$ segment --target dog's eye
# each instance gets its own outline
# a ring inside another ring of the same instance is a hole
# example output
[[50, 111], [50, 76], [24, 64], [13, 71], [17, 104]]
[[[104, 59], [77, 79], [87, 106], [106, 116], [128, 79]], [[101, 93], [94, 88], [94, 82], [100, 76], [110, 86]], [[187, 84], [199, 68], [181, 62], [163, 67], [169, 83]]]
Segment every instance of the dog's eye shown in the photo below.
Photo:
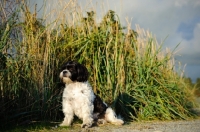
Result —
[[69, 71], [75, 71], [74, 68], [69, 68]]
[[69, 66], [65, 69], [68, 69], [70, 71], [74, 71], [74, 67], [73, 66]]

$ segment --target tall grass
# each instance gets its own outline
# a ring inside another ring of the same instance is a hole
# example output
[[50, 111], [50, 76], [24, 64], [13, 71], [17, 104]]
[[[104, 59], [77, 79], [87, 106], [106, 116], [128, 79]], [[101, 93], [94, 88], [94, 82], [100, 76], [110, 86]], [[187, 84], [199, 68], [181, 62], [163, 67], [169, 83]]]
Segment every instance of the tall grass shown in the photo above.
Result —
[[[138, 26], [132, 31], [129, 21], [127, 27], [122, 26], [116, 13], [111, 10], [107, 12], [99, 23], [96, 22], [95, 11], [87, 12], [87, 16], [83, 16], [83, 12], [78, 9], [74, 1], [69, 1], [61, 12], [56, 12], [57, 18], [50, 23], [48, 18], [39, 19], [36, 12], [31, 13], [29, 8], [23, 1], [18, 7], [16, 11], [8, 18], [0, 26], [1, 30], [0, 35], [1, 40], [0, 47], [1, 63], [0, 80], [1, 78], [0, 89], [1, 93], [0, 98], [0, 105], [1, 125], [12, 123], [22, 123], [34, 120], [58, 120], [62, 119], [61, 105], [62, 87], [58, 78], [60, 67], [64, 62], [70, 59], [76, 60], [86, 65], [90, 73], [89, 81], [91, 82], [95, 93], [99, 94], [108, 104], [114, 107], [117, 113], [122, 115], [125, 119], [146, 120], [151, 120], [158, 119], [162, 120], [181, 119], [186, 119], [193, 114], [188, 110], [192, 105], [192, 100], [190, 91], [187, 84], [184, 82], [183, 78], [176, 73], [174, 69], [175, 63], [173, 57], [173, 53], [168, 50], [163, 50], [151, 33], [142, 29]], [[67, 9], [69, 12], [62, 12]]]

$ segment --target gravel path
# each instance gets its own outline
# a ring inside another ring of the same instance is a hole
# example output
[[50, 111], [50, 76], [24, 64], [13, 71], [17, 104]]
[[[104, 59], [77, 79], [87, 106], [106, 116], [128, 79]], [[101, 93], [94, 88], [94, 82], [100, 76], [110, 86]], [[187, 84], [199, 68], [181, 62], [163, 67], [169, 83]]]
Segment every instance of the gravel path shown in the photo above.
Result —
[[110, 131], [115, 132], [200, 132], [200, 119], [196, 120], [186, 121], [177, 121], [163, 122], [159, 122], [141, 123], [134, 123], [134, 122], [130, 124], [122, 126], [123, 127], [117, 127], [119, 128], [114, 127], [114, 126], [106, 130], [102, 127], [103, 128], [98, 128], [95, 130], [93, 131], [102, 131], [106, 132]]

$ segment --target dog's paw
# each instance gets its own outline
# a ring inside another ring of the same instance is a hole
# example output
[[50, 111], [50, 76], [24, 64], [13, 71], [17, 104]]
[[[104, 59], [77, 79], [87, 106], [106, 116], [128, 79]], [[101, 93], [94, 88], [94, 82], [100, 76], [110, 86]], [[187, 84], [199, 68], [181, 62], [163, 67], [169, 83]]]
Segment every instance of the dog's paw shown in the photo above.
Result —
[[120, 119], [117, 119], [109, 123], [116, 125], [123, 125], [124, 123], [124, 121]]
[[62, 123], [58, 125], [61, 127], [66, 126], [72, 126], [66, 123]]
[[85, 123], [87, 124], [83, 124], [82, 123], [81, 128], [91, 128], [93, 124], [94, 123]]
[[108, 122], [104, 119], [98, 119], [97, 122], [99, 124], [106, 124]]

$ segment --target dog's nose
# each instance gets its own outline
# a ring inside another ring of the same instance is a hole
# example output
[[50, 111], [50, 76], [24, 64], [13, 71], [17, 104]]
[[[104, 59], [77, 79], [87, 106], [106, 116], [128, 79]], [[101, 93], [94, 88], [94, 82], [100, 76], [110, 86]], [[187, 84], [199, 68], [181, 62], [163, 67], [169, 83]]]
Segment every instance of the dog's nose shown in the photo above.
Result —
[[63, 74], [67, 74], [67, 71], [63, 71]]

